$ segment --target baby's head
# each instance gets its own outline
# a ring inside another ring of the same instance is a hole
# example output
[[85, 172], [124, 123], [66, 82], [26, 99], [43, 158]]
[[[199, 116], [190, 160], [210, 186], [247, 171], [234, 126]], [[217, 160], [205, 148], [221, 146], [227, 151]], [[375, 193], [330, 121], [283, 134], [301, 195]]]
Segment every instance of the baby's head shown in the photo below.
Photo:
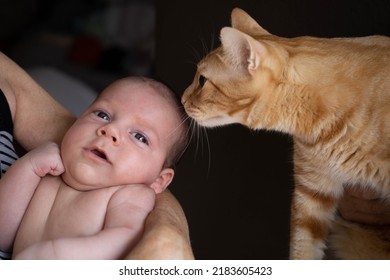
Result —
[[129, 184], [145, 184], [151, 187], [158, 193], [165, 189], [173, 179], [174, 173], [174, 168], [188, 144], [188, 120], [176, 94], [162, 83], [149, 78], [139, 77], [127, 77], [110, 84], [80, 117], [65, 135], [61, 149], [62, 156], [66, 170], [63, 176], [66, 183], [78, 189], [94, 189], [109, 186]]
[[[128, 77], [116, 82], [121, 82], [138, 83], [142, 86], [143, 85], [149, 87], [153, 90], [160, 96], [164, 98], [170, 104], [172, 108], [172, 112], [176, 113], [176, 124], [175, 128], [169, 136], [167, 140], [171, 142], [170, 148], [165, 161], [164, 167], [171, 168], [175, 168], [185, 151], [188, 146], [189, 142], [189, 128], [188, 117], [185, 111], [183, 106], [180, 101], [179, 97], [165, 84], [157, 80], [145, 77], [139, 77], [136, 76], [132, 77]], [[165, 118], [170, 118], [167, 114]], [[160, 121], [164, 122], [164, 118]]]

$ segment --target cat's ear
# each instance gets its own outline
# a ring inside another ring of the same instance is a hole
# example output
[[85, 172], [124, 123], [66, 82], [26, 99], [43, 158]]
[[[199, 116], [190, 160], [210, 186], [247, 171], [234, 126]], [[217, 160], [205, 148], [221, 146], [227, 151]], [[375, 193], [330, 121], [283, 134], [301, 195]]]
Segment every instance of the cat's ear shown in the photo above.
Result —
[[245, 33], [253, 36], [256, 35], [269, 35], [270, 33], [259, 25], [251, 16], [241, 9], [237, 8], [232, 9], [231, 18], [231, 23], [232, 27]]
[[245, 34], [240, 31], [233, 28], [228, 27], [224, 27], [221, 31], [220, 36], [221, 42], [228, 60], [234, 64], [237, 69], [245, 70], [250, 72], [256, 70], [260, 65], [262, 59], [266, 53], [266, 49], [264, 45], [260, 42]]

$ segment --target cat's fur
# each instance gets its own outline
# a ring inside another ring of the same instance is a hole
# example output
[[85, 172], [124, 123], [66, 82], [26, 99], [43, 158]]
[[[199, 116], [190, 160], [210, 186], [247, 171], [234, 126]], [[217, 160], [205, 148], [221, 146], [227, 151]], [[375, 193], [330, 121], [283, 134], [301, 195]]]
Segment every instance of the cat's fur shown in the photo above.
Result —
[[[334, 220], [338, 201], [347, 185], [358, 185], [376, 190], [386, 199], [390, 199], [390, 38], [381, 36], [327, 39], [310, 37], [284, 38], [270, 34], [245, 12], [237, 8], [232, 11], [232, 27], [222, 28], [220, 36], [222, 45], [210, 53], [199, 62], [193, 83], [187, 88], [182, 98], [187, 113], [201, 125], [211, 127], [234, 123], [240, 123], [252, 129], [275, 130], [291, 134], [294, 139], [294, 163], [295, 187], [292, 205], [290, 253], [291, 259], [322, 259], [329, 230]], [[353, 253], [345, 257], [353, 258]]]

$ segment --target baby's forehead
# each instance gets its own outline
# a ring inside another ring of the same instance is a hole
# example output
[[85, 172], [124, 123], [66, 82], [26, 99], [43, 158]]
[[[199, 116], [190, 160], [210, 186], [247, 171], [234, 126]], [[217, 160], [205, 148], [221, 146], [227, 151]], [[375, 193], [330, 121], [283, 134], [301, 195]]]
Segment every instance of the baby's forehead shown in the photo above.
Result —
[[108, 86], [98, 97], [97, 102], [99, 99], [114, 100], [119, 96], [119, 100], [128, 101], [136, 100], [136, 97], [146, 97], [146, 100], [150, 98], [154, 100], [159, 104], [164, 104], [166, 109], [175, 113], [179, 118], [181, 122], [182, 117], [180, 109], [182, 105], [180, 104], [179, 99], [174, 92], [162, 83], [152, 79], [147, 78], [129, 77], [117, 81]]
[[149, 79], [145, 80], [139, 79], [126, 78], [115, 82], [108, 86], [98, 97], [107, 97], [111, 98], [118, 93], [124, 93], [123, 98], [129, 97], [130, 99], [133, 94], [140, 95], [147, 95], [152, 97], [159, 97], [166, 101], [171, 105], [177, 109], [178, 106], [180, 106], [178, 99], [173, 91], [163, 84], [157, 81]]
[[146, 82], [142, 80], [122, 79], [111, 84], [102, 91], [99, 96], [103, 97], [106, 96], [110, 96], [114, 95], [118, 93], [126, 93], [127, 96], [131, 96], [133, 94], [145, 94], [152, 93], [153, 95], [165, 97], [169, 98], [169, 92], [161, 85], [157, 83]]
[[136, 104], [147, 109], [149, 106], [151, 110], [164, 108], [164, 115], [168, 116], [170, 111], [179, 118], [177, 119], [181, 119], [180, 110], [180, 105], [175, 99], [176, 97], [174, 93], [169, 91], [165, 88], [157, 84], [153, 84], [141, 82], [126, 83], [122, 83], [113, 85], [106, 88], [97, 98], [95, 103], [115, 103], [125, 105], [131, 105]]

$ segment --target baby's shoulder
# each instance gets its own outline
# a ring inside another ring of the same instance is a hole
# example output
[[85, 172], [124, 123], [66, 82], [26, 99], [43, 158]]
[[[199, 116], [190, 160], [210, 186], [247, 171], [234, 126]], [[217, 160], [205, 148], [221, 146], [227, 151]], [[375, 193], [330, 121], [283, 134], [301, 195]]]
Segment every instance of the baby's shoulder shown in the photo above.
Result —
[[144, 185], [138, 184], [134, 184], [132, 185], [122, 186], [117, 189], [112, 195], [110, 201], [110, 205], [118, 205], [124, 203], [128, 203], [137, 206], [137, 205], [144, 208], [148, 208], [152, 209], [154, 207], [155, 199], [155, 192], [151, 188]]

